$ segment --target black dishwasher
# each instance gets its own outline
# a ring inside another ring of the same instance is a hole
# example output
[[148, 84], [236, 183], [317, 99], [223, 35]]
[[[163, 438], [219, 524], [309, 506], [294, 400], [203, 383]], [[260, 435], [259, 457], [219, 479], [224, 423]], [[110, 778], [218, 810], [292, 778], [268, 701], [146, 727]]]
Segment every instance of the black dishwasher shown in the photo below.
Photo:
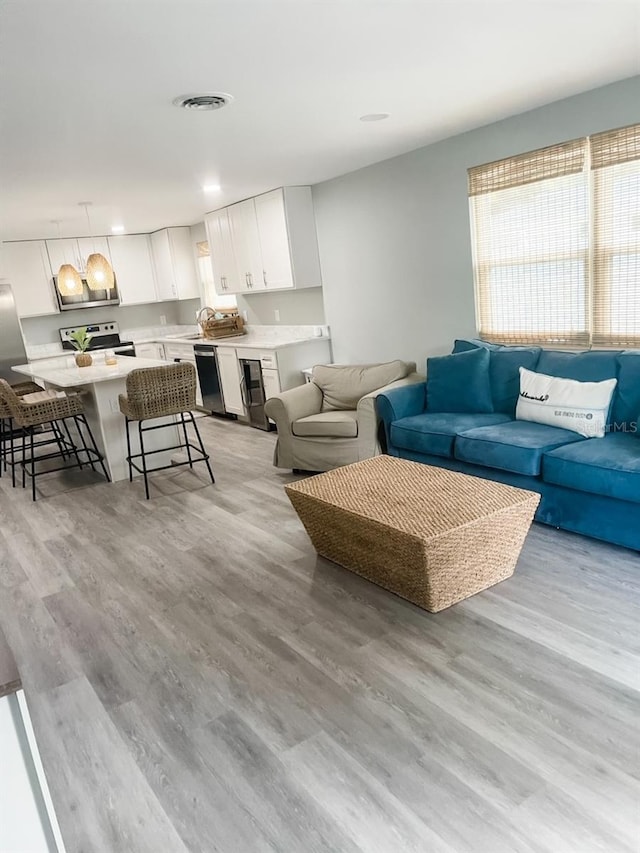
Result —
[[204, 409], [214, 414], [226, 415], [217, 356], [217, 350], [214, 345], [204, 344], [195, 344], [194, 352]]

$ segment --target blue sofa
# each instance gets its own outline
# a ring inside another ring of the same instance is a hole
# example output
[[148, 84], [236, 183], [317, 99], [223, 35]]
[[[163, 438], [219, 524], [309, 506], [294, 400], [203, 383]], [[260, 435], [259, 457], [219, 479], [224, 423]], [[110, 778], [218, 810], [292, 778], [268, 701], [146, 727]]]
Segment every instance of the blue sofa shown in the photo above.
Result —
[[[573, 353], [529, 347], [499, 347], [476, 339], [455, 342], [454, 354], [481, 349], [489, 372], [490, 399], [479, 397], [474, 411], [469, 411], [468, 389], [451, 387], [443, 387], [442, 374], [434, 369], [441, 360], [427, 360], [429, 381], [392, 390], [377, 396], [376, 411], [386, 436], [386, 453], [536, 491], [542, 495], [535, 520], [640, 551], [640, 352], [600, 351]], [[618, 380], [609, 412], [607, 432], [604, 438], [588, 438], [564, 429], [515, 419], [520, 365], [539, 373], [582, 381], [600, 381], [614, 377]], [[458, 392], [467, 397], [467, 406], [458, 406]]]

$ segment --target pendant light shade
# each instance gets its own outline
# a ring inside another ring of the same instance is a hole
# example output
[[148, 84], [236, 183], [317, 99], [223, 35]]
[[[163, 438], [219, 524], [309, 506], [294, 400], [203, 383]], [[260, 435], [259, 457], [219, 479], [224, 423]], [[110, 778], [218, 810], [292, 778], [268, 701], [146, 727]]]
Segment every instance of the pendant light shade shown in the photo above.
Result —
[[81, 295], [83, 291], [83, 287], [82, 280], [77, 270], [70, 264], [63, 264], [59, 270], [57, 278], [57, 287], [61, 296], [72, 296]]
[[114, 272], [108, 260], [101, 253], [94, 253], [88, 256], [86, 267], [86, 278], [89, 289], [93, 291], [104, 290], [110, 290], [114, 285]]

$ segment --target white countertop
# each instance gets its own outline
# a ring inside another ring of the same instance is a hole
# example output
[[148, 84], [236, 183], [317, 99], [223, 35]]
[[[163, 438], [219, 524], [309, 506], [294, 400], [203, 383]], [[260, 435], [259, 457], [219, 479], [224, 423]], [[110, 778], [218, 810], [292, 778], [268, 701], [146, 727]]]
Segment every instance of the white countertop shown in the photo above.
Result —
[[13, 371], [33, 378], [41, 380], [47, 384], [62, 388], [71, 388], [124, 379], [132, 370], [149, 367], [162, 367], [167, 366], [167, 362], [154, 359], [134, 358], [123, 356], [117, 358], [117, 364], [112, 366], [105, 365], [103, 361], [96, 363], [89, 367], [68, 366], [68, 362], [61, 363], [59, 367], [55, 364], [38, 362], [12, 366]]
[[[157, 343], [183, 344], [192, 347], [203, 342], [222, 347], [273, 350], [319, 340], [330, 340], [328, 327], [297, 326], [279, 327], [257, 325], [248, 327], [249, 331], [244, 335], [218, 339], [192, 338], [198, 327], [174, 327], [175, 331], [163, 334], [158, 328], [127, 330], [121, 333], [123, 340], [133, 340], [134, 344]], [[47, 360], [73, 356], [73, 351], [63, 350], [60, 343], [27, 346], [27, 354], [30, 361]], [[313, 328], [321, 328], [324, 335], [318, 336], [313, 334]]]
[[180, 343], [192, 346], [202, 344], [206, 344], [221, 347], [249, 349], [272, 350], [293, 346], [312, 341], [329, 340], [328, 336], [309, 336], [300, 338], [275, 340], [263, 338], [259, 335], [245, 335], [213, 339], [202, 338], [194, 339], [169, 336], [152, 340], [157, 343]]

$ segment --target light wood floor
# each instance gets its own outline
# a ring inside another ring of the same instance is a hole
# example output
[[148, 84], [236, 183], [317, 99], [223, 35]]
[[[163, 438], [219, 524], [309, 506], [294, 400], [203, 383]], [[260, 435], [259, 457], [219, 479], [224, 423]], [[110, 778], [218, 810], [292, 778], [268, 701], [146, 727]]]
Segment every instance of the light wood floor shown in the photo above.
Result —
[[214, 487], [187, 471], [155, 475], [151, 502], [144, 502], [141, 483], [71, 487], [84, 479], [41, 481], [44, 496], [33, 506], [27, 494], [0, 480], [0, 621], [17, 659], [68, 853], [214, 853], [356, 853], [526, 853], [621, 853], [638, 849], [639, 765], [638, 680], [640, 555], [539, 526], [531, 531], [514, 578], [438, 615], [430, 615], [316, 556], [281, 487], [291, 476], [271, 468], [274, 436], [236, 424], [207, 419], [202, 423], [218, 481]]

